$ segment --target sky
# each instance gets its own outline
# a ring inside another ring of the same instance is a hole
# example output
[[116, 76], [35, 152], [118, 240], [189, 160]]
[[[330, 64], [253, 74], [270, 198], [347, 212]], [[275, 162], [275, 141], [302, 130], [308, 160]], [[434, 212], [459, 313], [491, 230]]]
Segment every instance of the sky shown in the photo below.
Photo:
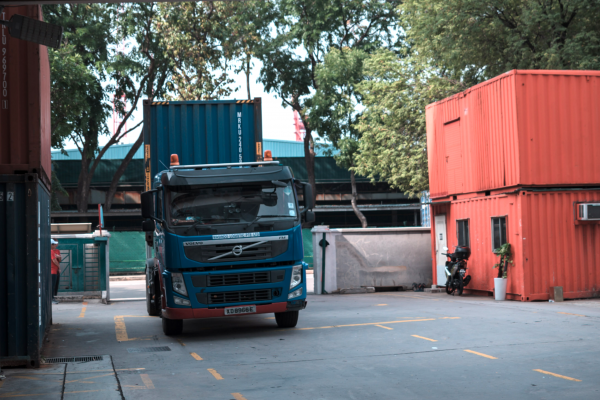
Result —
[[[258, 97], [262, 98], [263, 139], [295, 140], [293, 113], [290, 107], [284, 108], [282, 105], [281, 99], [274, 94], [265, 92], [263, 85], [257, 81], [262, 63], [255, 59], [250, 78], [250, 93], [252, 98]], [[247, 99], [245, 74], [241, 73], [235, 75], [230, 71], [231, 76], [235, 81], [232, 87], [238, 86], [238, 90], [229, 97], [231, 99]], [[142, 100], [140, 100], [138, 106], [127, 123], [128, 127], [133, 127], [143, 119]], [[141, 127], [130, 133], [121, 143], [123, 144], [132, 143], [137, 139], [141, 129]], [[109, 136], [103, 136], [100, 141], [100, 145], [104, 145], [109, 140]], [[112, 115], [108, 122], [109, 129], [112, 131], [113, 127]], [[76, 147], [71, 143], [66, 147], [71, 148]]]

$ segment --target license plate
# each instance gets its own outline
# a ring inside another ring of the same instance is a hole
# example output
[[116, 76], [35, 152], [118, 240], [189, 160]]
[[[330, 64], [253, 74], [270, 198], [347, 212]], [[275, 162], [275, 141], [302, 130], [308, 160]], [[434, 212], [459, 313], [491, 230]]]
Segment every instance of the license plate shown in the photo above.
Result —
[[250, 306], [246, 306], [234, 307], [226, 308], [224, 309], [225, 315], [236, 315], [245, 314], [256, 313], [256, 308], [255, 304]]

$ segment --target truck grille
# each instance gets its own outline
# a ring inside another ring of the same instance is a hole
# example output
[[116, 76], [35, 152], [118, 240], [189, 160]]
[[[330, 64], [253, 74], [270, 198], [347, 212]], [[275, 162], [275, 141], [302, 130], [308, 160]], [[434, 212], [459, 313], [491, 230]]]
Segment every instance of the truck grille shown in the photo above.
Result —
[[208, 293], [208, 304], [242, 303], [243, 302], [253, 302], [271, 300], [272, 296], [271, 293], [271, 289], [262, 289], [258, 290], [238, 291], [216, 293]]
[[190, 245], [184, 246], [184, 251], [187, 258], [196, 261], [204, 263], [218, 263], [248, 261], [269, 259], [282, 254], [287, 250], [288, 244], [288, 240], [262, 240], [257, 238], [256, 241], [247, 241], [220, 243], [216, 240], [214, 244], [208, 241], [198, 245]]
[[270, 283], [270, 272], [253, 272], [249, 273], [228, 274], [220, 275], [208, 275], [208, 286], [223, 286], [244, 285], [251, 284]]

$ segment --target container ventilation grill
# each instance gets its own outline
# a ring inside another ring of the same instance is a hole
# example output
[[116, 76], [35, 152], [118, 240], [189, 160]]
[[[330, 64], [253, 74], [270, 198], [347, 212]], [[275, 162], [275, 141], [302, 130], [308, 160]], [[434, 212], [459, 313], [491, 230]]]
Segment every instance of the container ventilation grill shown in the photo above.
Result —
[[139, 353], [152, 352], [171, 351], [171, 349], [167, 346], [163, 346], [161, 347], [151, 347], [133, 348], [129, 348], [126, 350], [130, 353]]
[[44, 359], [43, 362], [45, 364], [70, 363], [68, 362], [85, 362], [102, 361], [104, 356], [81, 356], [79, 357], [53, 357]]

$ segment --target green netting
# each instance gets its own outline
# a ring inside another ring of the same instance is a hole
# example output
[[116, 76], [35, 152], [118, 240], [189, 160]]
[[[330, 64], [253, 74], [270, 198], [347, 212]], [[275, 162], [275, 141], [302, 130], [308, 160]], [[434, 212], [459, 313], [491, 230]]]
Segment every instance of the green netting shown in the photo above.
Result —
[[308, 263], [311, 270], [313, 267], [313, 251], [312, 236], [311, 229], [302, 229], [303, 246], [304, 254], [304, 262]]
[[145, 269], [146, 256], [145, 243], [145, 236], [144, 232], [111, 232], [110, 247], [109, 253], [110, 255], [110, 274], [117, 274], [144, 273]]

